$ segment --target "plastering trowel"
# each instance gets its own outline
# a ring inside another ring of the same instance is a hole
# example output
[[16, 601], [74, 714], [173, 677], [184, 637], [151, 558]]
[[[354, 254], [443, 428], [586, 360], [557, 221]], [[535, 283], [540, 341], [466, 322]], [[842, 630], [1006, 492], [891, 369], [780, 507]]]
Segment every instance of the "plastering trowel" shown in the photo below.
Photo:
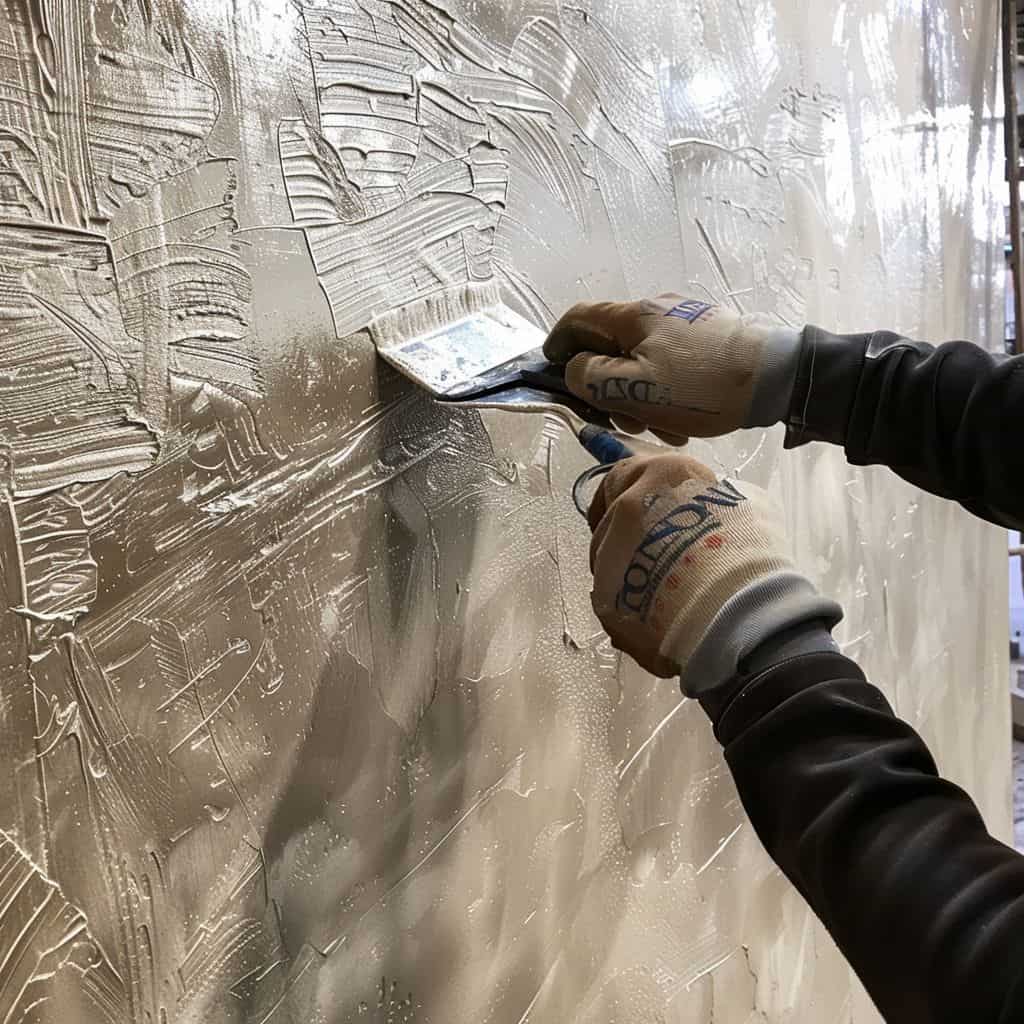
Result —
[[[496, 283], [469, 285], [410, 303], [374, 319], [368, 329], [381, 357], [441, 402], [482, 408], [554, 413], [569, 421], [584, 447], [606, 468], [634, 453], [611, 433], [612, 423], [607, 414], [590, 406], [571, 393], [566, 384], [564, 367], [545, 360], [542, 347], [547, 334], [503, 303]], [[573, 494], [581, 511], [580, 490], [595, 474], [584, 474]]]

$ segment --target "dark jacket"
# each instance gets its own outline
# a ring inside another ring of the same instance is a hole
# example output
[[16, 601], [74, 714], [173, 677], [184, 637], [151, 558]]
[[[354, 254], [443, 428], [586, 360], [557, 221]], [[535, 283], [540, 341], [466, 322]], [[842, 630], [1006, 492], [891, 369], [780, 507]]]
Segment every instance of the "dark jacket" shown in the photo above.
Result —
[[[929, 749], [852, 661], [835, 652], [820, 625], [765, 645], [743, 665], [741, 675], [703, 702], [712, 720], [748, 815], [765, 847], [824, 923], [890, 1024], [1024, 1022], [1024, 858], [990, 836], [974, 803], [960, 788], [940, 778]], [[818, 439], [843, 445], [852, 464], [884, 464], [924, 490], [957, 501], [977, 516], [1013, 529], [1024, 525], [1024, 358], [996, 357], [964, 341], [933, 348], [887, 332], [839, 337], [809, 326], [805, 332], [798, 381], [791, 406], [787, 448]]]

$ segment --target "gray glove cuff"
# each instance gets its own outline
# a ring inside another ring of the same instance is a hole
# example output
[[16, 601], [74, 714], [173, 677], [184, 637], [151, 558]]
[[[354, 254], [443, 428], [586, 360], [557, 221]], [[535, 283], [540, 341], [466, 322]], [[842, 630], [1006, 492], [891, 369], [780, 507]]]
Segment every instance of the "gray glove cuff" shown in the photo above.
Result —
[[824, 598], [806, 578], [794, 572], [777, 572], [757, 580], [734, 595], [718, 611], [683, 670], [680, 682], [685, 695], [697, 698], [726, 683], [737, 674], [740, 662], [771, 638], [804, 622], [819, 621], [832, 628], [843, 618], [842, 608], [835, 602]]
[[803, 332], [784, 327], [772, 327], [764, 340], [759, 371], [752, 400], [745, 427], [768, 427], [787, 419], [798, 372]]

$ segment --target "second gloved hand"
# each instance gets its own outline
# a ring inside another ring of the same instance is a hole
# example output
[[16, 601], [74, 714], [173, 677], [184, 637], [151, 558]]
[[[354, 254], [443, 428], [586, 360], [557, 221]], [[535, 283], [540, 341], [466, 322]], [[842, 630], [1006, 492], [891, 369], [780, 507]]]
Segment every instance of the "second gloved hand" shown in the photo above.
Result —
[[594, 498], [589, 515], [592, 530], [591, 565], [594, 575], [593, 607], [614, 644], [650, 672], [665, 678], [680, 674], [684, 692], [696, 697], [733, 678], [741, 661], [766, 641], [805, 623], [820, 623], [830, 629], [843, 617], [838, 605], [822, 597], [808, 580], [796, 572], [787, 554], [781, 515], [767, 494], [752, 485], [722, 480], [696, 460], [675, 454], [625, 460], [611, 469]]
[[570, 389], [586, 402], [609, 413], [623, 429], [634, 433], [648, 426], [668, 441], [681, 441], [690, 436], [715, 437], [743, 427], [769, 426], [787, 417], [799, 360], [800, 334], [794, 330], [769, 324], [763, 317], [740, 315], [721, 306], [670, 294], [642, 302], [581, 304], [572, 308], [556, 325], [543, 348], [548, 359], [567, 364], [566, 379]]

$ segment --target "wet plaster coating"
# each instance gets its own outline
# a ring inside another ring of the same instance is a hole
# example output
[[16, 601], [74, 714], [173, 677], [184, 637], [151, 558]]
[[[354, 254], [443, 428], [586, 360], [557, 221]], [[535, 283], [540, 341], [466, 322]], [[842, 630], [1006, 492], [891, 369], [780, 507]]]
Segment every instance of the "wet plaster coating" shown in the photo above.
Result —
[[[587, 460], [561, 422], [538, 415], [440, 410], [377, 361], [363, 326], [377, 314], [445, 288], [496, 280], [513, 307], [547, 325], [573, 300], [679, 290], [800, 323], [1000, 343], [1001, 193], [995, 106], [997, 13], [990, 2], [544, 0], [0, 0], [0, 1020], [29, 1024], [442, 1022], [739, 1024], [878, 1020], [825, 932], [758, 847], [700, 709], [613, 652], [589, 609], [588, 536], [568, 493]], [[850, 469], [835, 449], [782, 453], [779, 429], [693, 445], [718, 470], [774, 488], [786, 500], [799, 564], [848, 611], [837, 638], [931, 742], [942, 768], [979, 800], [997, 834], [1010, 835], [1008, 706], [1005, 700], [1005, 537], [877, 469]]]

